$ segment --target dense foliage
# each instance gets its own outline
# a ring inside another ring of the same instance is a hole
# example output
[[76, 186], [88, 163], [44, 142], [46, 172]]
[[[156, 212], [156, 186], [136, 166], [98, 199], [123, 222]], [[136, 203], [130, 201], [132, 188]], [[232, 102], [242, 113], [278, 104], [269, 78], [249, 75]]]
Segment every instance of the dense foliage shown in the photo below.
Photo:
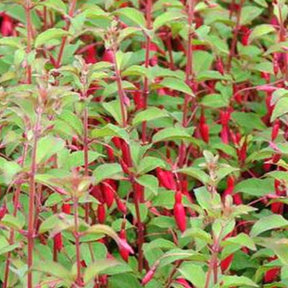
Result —
[[148, 288], [288, 287], [287, 192], [288, 114], [288, 44], [286, 27], [288, 8], [284, 0], [205, 0], [129, 0], [0, 0], [0, 43], [0, 204], [0, 279], [3, 287], [37, 287], [136, 288], [144, 286]]

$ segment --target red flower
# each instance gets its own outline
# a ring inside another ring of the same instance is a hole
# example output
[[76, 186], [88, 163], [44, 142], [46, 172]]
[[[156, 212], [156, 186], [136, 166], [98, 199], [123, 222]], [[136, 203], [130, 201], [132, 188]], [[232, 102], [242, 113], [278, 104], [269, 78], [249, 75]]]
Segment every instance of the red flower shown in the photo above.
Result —
[[182, 194], [179, 190], [175, 195], [174, 214], [175, 220], [177, 225], [181, 232], [184, 232], [186, 229], [186, 216], [185, 209], [182, 203]]
[[63, 246], [62, 238], [62, 234], [61, 233], [57, 233], [54, 237], [53, 239], [54, 241], [54, 249], [59, 252], [62, 250]]

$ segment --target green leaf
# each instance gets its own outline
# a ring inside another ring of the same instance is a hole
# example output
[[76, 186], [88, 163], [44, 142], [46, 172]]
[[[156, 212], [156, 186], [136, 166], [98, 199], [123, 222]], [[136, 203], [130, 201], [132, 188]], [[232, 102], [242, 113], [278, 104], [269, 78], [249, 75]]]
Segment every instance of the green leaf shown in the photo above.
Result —
[[175, 10], [173, 11], [168, 11], [163, 13], [156, 17], [156, 18], [153, 23], [153, 27], [154, 31], [158, 30], [160, 27], [168, 24], [171, 22], [176, 22], [182, 20], [186, 18], [186, 15], [180, 11]]
[[133, 254], [134, 253], [133, 250], [127, 242], [122, 240], [112, 228], [106, 225], [100, 224], [96, 224], [94, 225], [89, 227], [85, 232], [85, 234], [102, 234], [110, 236], [117, 244], [120, 247], [122, 247], [126, 249], [131, 253]]
[[275, 31], [275, 27], [274, 29], [273, 25], [267, 24], [263, 24], [255, 27], [252, 31], [249, 36], [249, 43], [250, 43], [255, 40], [262, 37], [262, 36], [274, 31]]
[[164, 78], [164, 80], [160, 83], [161, 85], [170, 89], [178, 91], [191, 96], [194, 96], [194, 94], [190, 87], [186, 84], [183, 80], [175, 78], [170, 78], [166, 77], [168, 78]]
[[204, 287], [205, 281], [206, 279], [205, 274], [201, 266], [191, 263], [186, 263], [184, 262], [178, 269], [178, 270], [183, 277], [187, 280], [191, 282], [195, 287], [200, 288]]
[[205, 173], [205, 172], [198, 168], [190, 167], [186, 167], [188, 168], [184, 168], [177, 171], [180, 173], [182, 173], [190, 176], [198, 180], [204, 184], [206, 184], [209, 180], [209, 175]]
[[111, 267], [117, 266], [122, 264], [116, 260], [112, 259], [100, 259], [102, 260], [98, 260], [87, 267], [84, 274], [84, 281], [86, 285], [97, 276], [104, 272], [105, 272], [105, 270]]
[[0, 223], [5, 226], [14, 229], [19, 230], [23, 228], [24, 224], [19, 219], [14, 216], [9, 214], [5, 214], [5, 216], [1, 219]]
[[157, 167], [164, 168], [166, 167], [165, 162], [161, 159], [155, 157], [147, 156], [142, 159], [137, 167], [137, 174], [140, 175], [150, 172], [152, 170], [156, 169]]
[[36, 163], [38, 164], [47, 160], [52, 156], [58, 152], [60, 152], [65, 147], [65, 143], [63, 139], [59, 138], [53, 137], [49, 135], [42, 138], [38, 141], [36, 157]]
[[63, 37], [68, 35], [69, 33], [66, 31], [62, 29], [58, 28], [51, 28], [47, 30], [38, 35], [35, 41], [35, 48], [39, 48], [41, 46], [45, 44], [48, 44], [50, 40], [60, 39]]
[[36, 271], [40, 271], [48, 275], [50, 275], [62, 280], [63, 281], [70, 287], [73, 283], [73, 276], [71, 272], [65, 268], [60, 264], [56, 262], [48, 261], [42, 261], [44, 262], [39, 262], [33, 265], [32, 269]]
[[165, 117], [169, 117], [169, 116], [168, 112], [164, 109], [160, 109], [156, 107], [149, 107], [149, 108], [136, 114], [132, 122], [132, 126], [136, 126], [140, 124], [144, 121], [146, 121], [146, 122], [154, 120]]
[[275, 214], [263, 217], [262, 217], [254, 224], [251, 230], [250, 235], [251, 237], [255, 237], [264, 232], [272, 229], [276, 229], [288, 226], [288, 221], [281, 216], [281, 215], [280, 215]]
[[118, 177], [116, 176], [122, 175], [122, 169], [120, 164], [114, 163], [104, 163], [106, 164], [99, 165], [93, 172], [93, 176], [95, 177], [95, 181], [94, 183], [95, 185], [101, 182], [106, 179], [111, 178]]
[[142, 175], [141, 177], [137, 178], [136, 177], [136, 181], [147, 189], [151, 192], [156, 195], [158, 194], [158, 187], [159, 185], [158, 180], [155, 176], [151, 175]]
[[242, 247], [244, 246], [250, 249], [251, 250], [255, 251], [256, 249], [256, 247], [253, 240], [246, 234], [245, 233], [241, 233], [234, 237], [230, 237], [223, 241], [221, 245], [224, 246], [222, 247], [228, 246], [232, 244], [236, 244], [241, 246]]
[[92, 132], [92, 137], [96, 138], [100, 138], [107, 137], [107, 136], [112, 137], [114, 136], [119, 137], [123, 139], [127, 142], [129, 142], [129, 137], [128, 133], [124, 129], [112, 124], [108, 124], [102, 128], [98, 129], [94, 129]]
[[185, 130], [184, 128], [177, 127], [171, 127], [160, 130], [159, 132], [158, 132], [153, 136], [152, 140], [154, 143], [162, 141], [179, 140], [191, 140], [192, 138]]
[[282, 116], [288, 112], [288, 98], [286, 97], [281, 97], [277, 102], [273, 110], [272, 115], [270, 121], [272, 122], [277, 118]]
[[67, 7], [63, 1], [61, 0], [46, 0], [42, 3], [41, 3], [42, 5], [55, 11], [57, 11], [63, 14], [66, 14], [67, 12]]
[[232, 275], [234, 276], [227, 275], [223, 275], [218, 281], [224, 284], [220, 286], [222, 287], [226, 287], [226, 288], [243, 286], [254, 287], [259, 287], [257, 284], [248, 278], [244, 276], [240, 276]]
[[273, 179], [264, 179], [250, 178], [252, 179], [247, 179], [240, 182], [236, 185], [234, 191], [236, 192], [240, 192], [251, 195], [259, 197], [264, 196], [271, 193], [274, 189], [274, 183]]
[[115, 12], [116, 13], [126, 17], [127, 18], [133, 22], [133, 23], [142, 28], [145, 28], [146, 25], [146, 21], [144, 15], [138, 10], [134, 8], [129, 7], [125, 7], [127, 8], [120, 9]]

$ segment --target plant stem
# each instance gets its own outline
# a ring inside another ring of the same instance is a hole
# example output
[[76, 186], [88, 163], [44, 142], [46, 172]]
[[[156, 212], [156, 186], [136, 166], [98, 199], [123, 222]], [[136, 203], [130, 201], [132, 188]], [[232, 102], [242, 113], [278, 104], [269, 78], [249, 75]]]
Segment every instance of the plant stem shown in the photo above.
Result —
[[[27, 55], [31, 52], [32, 48], [32, 43], [33, 31], [31, 17], [31, 11], [32, 7], [31, 0], [26, 0], [25, 7], [26, 22], [27, 36], [27, 46], [26, 51]], [[32, 72], [31, 65], [28, 65], [27, 63], [26, 70], [26, 82], [27, 84], [31, 84], [32, 82]]]
[[73, 200], [74, 216], [74, 227], [75, 231], [74, 234], [75, 240], [76, 258], [77, 273], [76, 280], [76, 284], [81, 285], [82, 285], [81, 274], [81, 267], [80, 248], [80, 237], [78, 229], [79, 225], [78, 220], [78, 198], [76, 197], [75, 196]]
[[[148, 30], [152, 28], [152, 0], [147, 0], [146, 7], [146, 26]], [[149, 93], [149, 88], [148, 77], [145, 77], [144, 80], [143, 90], [142, 94], [143, 100], [143, 110], [147, 109], [147, 105]], [[145, 68], [149, 68], [150, 52], [151, 40], [150, 35], [146, 35], [146, 43], [145, 62]], [[146, 141], [146, 134], [147, 124], [145, 120], [142, 124], [142, 142], [145, 143]]]
[[[193, 85], [193, 79], [194, 75], [193, 68], [193, 45], [192, 47], [193, 32], [191, 27], [194, 19], [194, 14], [195, 0], [189, 0], [188, 3], [188, 39], [186, 51], [186, 58], [187, 60], [185, 74], [185, 82], [190, 88], [192, 83]], [[187, 94], [185, 94], [183, 109], [183, 113], [182, 124], [183, 127], [187, 127], [188, 123], [187, 118], [189, 101], [191, 96]], [[185, 143], [182, 142], [179, 148], [179, 165], [180, 169], [183, 165], [185, 160], [185, 155], [186, 147]]]
[[237, 41], [238, 35], [240, 28], [240, 23], [242, 8], [245, 1], [246, 0], [241, 0], [239, 6], [239, 10], [237, 11], [236, 20], [236, 25], [235, 27], [233, 36], [230, 50], [228, 58], [227, 66], [227, 70], [229, 73], [231, 69], [232, 61], [233, 57], [235, 57]]
[[28, 258], [27, 262], [28, 266], [28, 283], [27, 288], [33, 288], [32, 273], [31, 269], [33, 264], [33, 258], [34, 236], [34, 229], [35, 221], [34, 217], [35, 209], [35, 177], [37, 170], [36, 156], [37, 150], [38, 140], [40, 135], [39, 133], [41, 128], [40, 125], [42, 111], [38, 108], [36, 122], [34, 128], [34, 138], [32, 150], [32, 160], [30, 170], [29, 193], [29, 204], [28, 227], [28, 231], [27, 235], [28, 241]]
[[[193, 70], [193, 47], [192, 43], [193, 35], [192, 26], [191, 28], [194, 18], [194, 14], [195, 0], [189, 0], [188, 3], [188, 36], [186, 54], [186, 58], [187, 60], [185, 74], [186, 74], [185, 79], [187, 85], [191, 87], [191, 85], [193, 82], [194, 73]], [[182, 123], [183, 127], [186, 127], [188, 123], [187, 124], [187, 120], [188, 108], [189, 100], [191, 96], [187, 94], [185, 94], [184, 104], [183, 111], [183, 116]]]
[[115, 63], [114, 62], [115, 68], [116, 80], [119, 96], [121, 113], [122, 121], [122, 127], [126, 127], [127, 125], [126, 115], [125, 98], [126, 96], [122, 86], [121, 73], [118, 66], [116, 59], [116, 49], [117, 48], [113, 47], [113, 55]]
[[[18, 184], [15, 191], [13, 205], [13, 216], [16, 217], [17, 215], [19, 203], [20, 194], [21, 190], [21, 184]], [[9, 271], [11, 252], [8, 252], [6, 261], [5, 268], [3, 284], [3, 288], [7, 288], [8, 284]], [[9, 238], [9, 245], [13, 245], [14, 244], [15, 236], [15, 230], [12, 228], [11, 227]], [[25, 142], [23, 151], [21, 167], [23, 167], [26, 158], [28, 146]]]
[[[281, 10], [279, 0], [277, 4], [278, 6], [279, 20], [280, 24], [279, 39], [280, 42], [285, 42], [286, 40], [286, 31], [285, 26], [282, 15], [282, 11]], [[284, 76], [284, 80], [287, 81], [288, 79], [288, 64], [287, 53], [285, 53], [284, 56], [284, 67], [285, 71]]]
[[[88, 157], [88, 146], [89, 142], [88, 135], [88, 109], [85, 102], [85, 105], [83, 118], [84, 130], [83, 141], [84, 159], [84, 176], [88, 177], [89, 176], [88, 165], [89, 164]], [[89, 223], [89, 203], [85, 203], [85, 222]], [[86, 100], [86, 97], [85, 98]]]
[[[61, 45], [59, 51], [58, 57], [56, 63], [55, 68], [59, 68], [61, 64], [63, 56], [64, 50], [67, 40], [68, 37], [66, 36], [65, 35], [62, 39]], [[68, 13], [69, 17], [73, 17], [77, 2], [77, 0], [72, 0], [70, 8]], [[68, 31], [70, 27], [71, 24], [69, 20], [66, 25], [65, 30]]]

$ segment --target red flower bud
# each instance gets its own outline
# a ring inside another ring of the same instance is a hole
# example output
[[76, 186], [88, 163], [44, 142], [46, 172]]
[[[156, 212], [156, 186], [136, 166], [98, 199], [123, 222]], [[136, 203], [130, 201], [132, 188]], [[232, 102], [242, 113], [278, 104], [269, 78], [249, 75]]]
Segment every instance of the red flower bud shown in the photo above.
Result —
[[170, 171], [162, 170], [161, 168], [157, 167], [156, 170], [157, 177], [160, 183], [160, 186], [167, 188], [165, 189], [173, 190], [175, 191], [177, 187], [176, 182], [175, 182], [173, 173]]
[[143, 286], [147, 284], [147, 283], [151, 281], [154, 276], [155, 273], [158, 265], [154, 265], [146, 274], [142, 280], [142, 283], [141, 283]]
[[5, 14], [4, 14], [2, 19], [1, 32], [2, 36], [5, 37], [12, 35], [13, 29], [13, 21], [11, 17]]
[[115, 182], [111, 179], [107, 179], [102, 182], [104, 183], [101, 183], [101, 188], [102, 194], [104, 198], [105, 202], [109, 208], [111, 207], [114, 201], [114, 191], [116, 190], [116, 186]]
[[181, 193], [176, 193], [175, 197], [174, 212], [174, 217], [177, 225], [180, 231], [183, 232], [186, 230], [186, 216], [185, 209], [182, 203], [181, 202], [180, 197]]
[[57, 233], [54, 237], [53, 239], [54, 241], [54, 249], [59, 252], [62, 250], [63, 246], [62, 238], [62, 234], [61, 233]]
[[226, 257], [226, 258], [222, 260], [220, 266], [221, 264], [221, 269], [223, 272], [227, 270], [230, 266], [233, 260], [234, 254], [232, 254]]
[[113, 149], [109, 146], [106, 146], [106, 149], [108, 157], [111, 162], [114, 162], [115, 160], [114, 153]]
[[276, 120], [273, 125], [271, 135], [271, 140], [273, 141], [277, 138], [279, 131], [280, 125], [279, 120]]
[[65, 202], [62, 206], [62, 212], [67, 213], [65, 214], [70, 214], [71, 212], [71, 208], [70, 204], [66, 203]]
[[121, 138], [117, 137], [114, 137], [111, 139], [114, 145], [119, 149], [121, 149], [122, 145], [122, 141]]
[[108, 49], [106, 49], [103, 55], [102, 60], [103, 61], [105, 61], [113, 64], [114, 63], [115, 63], [114, 55], [112, 50]]
[[118, 196], [116, 199], [116, 202], [118, 210], [124, 214], [128, 213], [127, 212], [127, 208], [124, 202], [122, 202], [122, 201]]
[[101, 225], [102, 224], [105, 222], [106, 218], [106, 210], [104, 204], [99, 204], [97, 209], [97, 213], [98, 221]]
[[216, 62], [216, 68], [219, 73], [223, 75], [225, 74], [224, 67], [223, 63], [221, 58], [218, 58]]
[[[264, 282], [267, 283], [273, 282], [276, 281], [277, 278], [280, 272], [280, 267], [277, 267], [273, 268], [267, 271], [266, 272], [264, 276]], [[270, 259], [273, 260], [275, 259]]]
[[200, 124], [200, 133], [203, 140], [204, 141], [207, 143], [209, 143], [209, 127], [205, 122], [204, 124]]
[[5, 204], [1, 206], [0, 209], [0, 220], [4, 218], [4, 217], [8, 211], [7, 207]]
[[[129, 254], [129, 250], [125, 249], [125, 247], [121, 246], [119, 248], [119, 252], [122, 258], [125, 262], [128, 262]], [[123, 229], [122, 229], [119, 234], [119, 237], [125, 242], [127, 242], [126, 235], [126, 231]]]

